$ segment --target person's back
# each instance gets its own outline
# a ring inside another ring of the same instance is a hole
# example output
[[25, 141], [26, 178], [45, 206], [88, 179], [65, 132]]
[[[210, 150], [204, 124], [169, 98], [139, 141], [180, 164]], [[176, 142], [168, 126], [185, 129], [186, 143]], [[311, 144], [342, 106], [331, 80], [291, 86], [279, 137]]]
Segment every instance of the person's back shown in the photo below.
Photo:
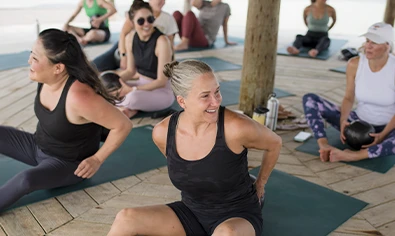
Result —
[[222, 2], [215, 6], [211, 6], [211, 2], [207, 1], [203, 1], [203, 5], [202, 6], [199, 10], [199, 18], [198, 18], [202, 28], [208, 40], [210, 45], [214, 43], [220, 27], [223, 23], [224, 20], [231, 15], [231, 13], [230, 8], [228, 4]]
[[395, 60], [395, 56], [390, 53], [386, 65], [380, 70], [374, 73], [370, 68], [368, 59], [363, 53], [359, 58], [358, 68], [355, 79], [355, 95], [358, 102], [356, 112], [361, 119], [373, 125], [384, 125], [388, 123], [395, 114]]

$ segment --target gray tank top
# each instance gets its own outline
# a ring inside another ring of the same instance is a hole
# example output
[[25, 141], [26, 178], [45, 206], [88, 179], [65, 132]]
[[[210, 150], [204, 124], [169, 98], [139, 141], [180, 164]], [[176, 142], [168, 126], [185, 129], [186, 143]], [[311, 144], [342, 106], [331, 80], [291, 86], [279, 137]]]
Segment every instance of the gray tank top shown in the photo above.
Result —
[[307, 19], [308, 30], [310, 31], [317, 32], [328, 32], [329, 28], [328, 25], [329, 21], [329, 17], [327, 8], [326, 7], [324, 15], [322, 18], [318, 19], [314, 18], [312, 11], [308, 14]]

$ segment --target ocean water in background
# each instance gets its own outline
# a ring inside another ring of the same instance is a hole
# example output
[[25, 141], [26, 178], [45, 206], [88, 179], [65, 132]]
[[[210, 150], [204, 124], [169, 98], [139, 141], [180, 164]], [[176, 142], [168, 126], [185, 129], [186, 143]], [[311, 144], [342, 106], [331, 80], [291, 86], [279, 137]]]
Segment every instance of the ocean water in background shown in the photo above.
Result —
[[[53, 27], [60, 28], [73, 12], [79, 0], [18, 0], [14, 1], [4, 0], [0, 0], [0, 32], [2, 39], [0, 43], [0, 54], [11, 50], [16, 51], [22, 45], [28, 45], [36, 38], [36, 18], [40, 24], [40, 29]], [[386, 0], [328, 0], [328, 3], [336, 9], [337, 13], [337, 21], [335, 26], [330, 32], [331, 37], [355, 37], [365, 32], [370, 25], [383, 19]], [[302, 19], [303, 10], [310, 2], [309, 0], [282, 0], [280, 10], [279, 37], [289, 40], [297, 33], [303, 33], [307, 30]], [[231, 5], [232, 13], [229, 22], [229, 35], [240, 37], [245, 37], [245, 29], [247, 18], [248, 4], [248, 0], [222, 0]], [[115, 5], [118, 11], [116, 15], [111, 18], [110, 27], [113, 32], [120, 31], [124, 20], [125, 14], [133, 0], [115, 0]], [[167, 0], [163, 10], [171, 13], [177, 10], [183, 11], [184, 0]], [[82, 11], [74, 21], [76, 25], [87, 26], [87, 19]]]

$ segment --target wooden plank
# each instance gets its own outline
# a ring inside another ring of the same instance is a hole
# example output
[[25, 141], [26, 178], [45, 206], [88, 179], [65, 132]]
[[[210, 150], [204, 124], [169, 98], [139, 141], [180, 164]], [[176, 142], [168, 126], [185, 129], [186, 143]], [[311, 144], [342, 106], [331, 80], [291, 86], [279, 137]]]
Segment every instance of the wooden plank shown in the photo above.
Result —
[[106, 235], [109, 231], [112, 225], [108, 224], [99, 224], [87, 222], [76, 220], [74, 220], [68, 224], [57, 229], [49, 234], [47, 235], [60, 236], [89, 236]]
[[145, 183], [149, 183], [161, 185], [166, 185], [173, 186], [173, 184], [170, 179], [168, 173], [158, 173], [148, 178], [145, 182]]
[[390, 222], [392, 223], [389, 223], [378, 228], [378, 229], [382, 234], [383, 235], [387, 235], [385, 236], [389, 235], [387, 236], [395, 235], [395, 222]]
[[36, 219], [44, 230], [47, 233], [51, 231], [72, 220], [73, 218], [63, 207], [54, 197], [50, 199], [46, 200], [29, 205], [28, 207]]
[[346, 164], [339, 162], [323, 162], [319, 159], [315, 159], [310, 161], [304, 162], [304, 163], [306, 166], [316, 173], [318, 172], [327, 170], [343, 166]]
[[11, 94], [10, 93], [8, 97], [7, 95], [7, 99], [1, 99], [0, 102], [0, 109], [1, 109], [9, 105], [14, 103], [18, 100], [36, 91], [37, 86], [38, 85], [30, 84], [23, 89], [17, 91]]
[[307, 176], [316, 177], [316, 176], [311, 170], [304, 166], [298, 165], [293, 165], [277, 163], [275, 167], [275, 169], [288, 173], [294, 175], [303, 176]]
[[0, 224], [0, 236], [7, 236], [3, 230]]
[[338, 228], [337, 227], [336, 232], [343, 233], [353, 234], [362, 235], [381, 235], [370, 223], [365, 220], [353, 219], [354, 218], [350, 219]]
[[58, 200], [69, 213], [75, 218], [79, 216], [81, 214], [98, 205], [97, 204], [85, 191], [82, 190], [70, 193], [56, 197]]
[[23, 123], [29, 120], [34, 114], [34, 108], [33, 106], [29, 106], [24, 109], [10, 117], [3, 122], [1, 123], [4, 125], [10, 126], [17, 127]]
[[130, 188], [135, 185], [141, 182], [142, 181], [135, 176], [130, 176], [125, 178], [124, 178], [116, 180], [117, 181], [112, 181], [112, 182], [116, 188], [117, 187], [120, 191], [123, 191]]
[[393, 168], [385, 174], [377, 173], [374, 172], [370, 173], [343, 181], [335, 183], [329, 185], [336, 191], [344, 193], [348, 195], [352, 195], [379, 187], [395, 182], [395, 168]]
[[354, 197], [369, 203], [369, 208], [377, 205], [395, 200], [395, 183], [394, 183], [380, 187], [372, 189], [368, 191], [353, 195], [353, 197]]
[[386, 203], [376, 206], [377, 207], [370, 208], [359, 213], [375, 227], [379, 227], [389, 223], [395, 221], [395, 213], [394, 215], [395, 209], [395, 201], [394, 201]]
[[38, 120], [36, 116], [34, 115], [27, 120], [18, 126], [19, 127], [23, 129], [23, 130], [27, 132], [33, 133], [37, 130], [36, 129], [38, 122]]
[[0, 122], [4, 122], [6, 120], [10, 117], [20, 112], [28, 107], [33, 106], [34, 101], [35, 93], [32, 93], [24, 97], [12, 104], [0, 110]]
[[121, 191], [115, 187], [112, 183], [106, 183], [95, 186], [85, 189], [85, 190], [96, 202], [100, 204], [112, 198], [120, 193]]
[[326, 183], [330, 184], [355, 177], [369, 173], [370, 171], [365, 169], [349, 165], [345, 165], [332, 169], [316, 173], [319, 177], [323, 179]]
[[125, 193], [133, 195], [142, 196], [159, 197], [171, 199], [179, 199], [181, 194], [180, 191], [173, 186], [165, 185], [152, 184], [150, 183], [142, 182], [125, 191]]
[[33, 236], [44, 235], [45, 233], [44, 231], [33, 216], [26, 207], [21, 207], [16, 209], [2, 213], [0, 217], [0, 224], [3, 228], [6, 234], [11, 236], [16, 235]]
[[137, 175], [135, 176], [138, 178], [141, 180], [144, 180], [148, 178], [154, 174], [160, 173], [159, 172], [159, 170], [158, 169], [154, 169]]

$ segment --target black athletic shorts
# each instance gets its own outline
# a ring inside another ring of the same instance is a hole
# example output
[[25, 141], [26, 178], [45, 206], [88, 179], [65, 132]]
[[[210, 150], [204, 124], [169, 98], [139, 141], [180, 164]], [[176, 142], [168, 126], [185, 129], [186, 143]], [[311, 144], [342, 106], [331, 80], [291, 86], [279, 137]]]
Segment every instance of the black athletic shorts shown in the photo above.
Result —
[[103, 30], [105, 33], [105, 37], [103, 41], [101, 42], [107, 42], [109, 39], [111, 35], [110, 31], [108, 27], [104, 28], [98, 28], [100, 29], [95, 28], [91, 27], [93, 28], [83, 28], [85, 34], [91, 30], [95, 29], [98, 30]]

